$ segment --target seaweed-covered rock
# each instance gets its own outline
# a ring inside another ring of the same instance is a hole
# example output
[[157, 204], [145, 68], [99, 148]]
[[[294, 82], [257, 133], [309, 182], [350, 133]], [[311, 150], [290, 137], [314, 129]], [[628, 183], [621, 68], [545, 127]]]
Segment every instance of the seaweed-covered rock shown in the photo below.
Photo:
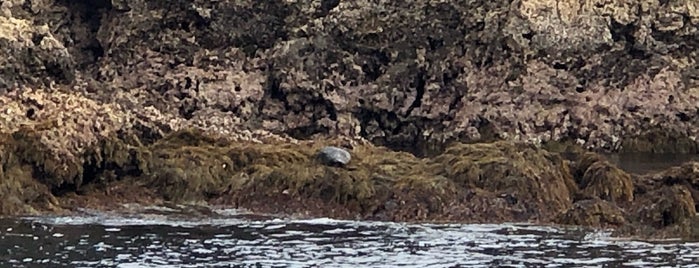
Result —
[[142, 159], [146, 164], [145, 174], [147, 174], [148, 187], [156, 189], [166, 200], [177, 201], [200, 201], [212, 196], [218, 196], [241, 182], [235, 180], [233, 166], [233, 162], [226, 156], [225, 151], [220, 148], [209, 146], [188, 146], [174, 147], [172, 143], [165, 147], [160, 147], [162, 142], [153, 145], [151, 153], [147, 159]]
[[[447, 201], [459, 191], [452, 181], [445, 178], [440, 178], [431, 173], [426, 162], [406, 153], [394, 152], [368, 144], [359, 144], [353, 148], [353, 169], [338, 169], [316, 164], [314, 159], [324, 140], [312, 143], [296, 144], [276, 144], [252, 146], [246, 145], [234, 145], [229, 147], [228, 155], [232, 160], [238, 177], [245, 181], [243, 187], [231, 190], [229, 195], [221, 196], [222, 203], [233, 201], [238, 205], [247, 207], [253, 204], [255, 209], [277, 213], [295, 211], [304, 215], [322, 215], [327, 213], [339, 217], [361, 217], [370, 218], [381, 217], [392, 220], [424, 220], [442, 217], [446, 208]], [[392, 203], [400, 205], [396, 206], [385, 206]], [[261, 204], [259, 200], [268, 200]]]
[[58, 204], [57, 200], [51, 194], [47, 186], [34, 178], [31, 166], [21, 163], [14, 153], [15, 149], [13, 145], [7, 141], [11, 139], [8, 134], [0, 134], [0, 196], [3, 200], [0, 204], [0, 215], [5, 215], [28, 214], [39, 213], [43, 210], [54, 210]]
[[673, 185], [684, 186], [686, 190], [690, 192], [692, 199], [694, 200], [695, 206], [699, 205], [699, 162], [691, 161], [675, 167], [671, 167], [665, 170], [642, 176], [636, 179], [636, 191], [642, 194], [646, 194], [660, 188]]
[[98, 167], [111, 162], [118, 166], [123, 166], [129, 159], [128, 150], [117, 142], [109, 139], [115, 138], [117, 131], [129, 123], [129, 118], [119, 106], [114, 104], [102, 104], [80, 95], [23, 88], [0, 96], [0, 106], [4, 111], [0, 115], [0, 133], [11, 133], [11, 138], [4, 141], [15, 145], [17, 156], [24, 163], [32, 165], [47, 185], [52, 188], [67, 185], [80, 186], [83, 182], [86, 163], [90, 162]]
[[674, 186], [668, 186], [646, 193], [646, 197], [639, 205], [636, 214], [640, 222], [659, 228], [663, 228], [674, 225], [686, 224], [690, 220], [696, 217], [696, 210], [695, 203], [690, 191], [684, 186], [676, 185]]
[[520, 220], [541, 219], [546, 219], [555, 215], [571, 206], [571, 193], [576, 189], [571, 189], [572, 177], [561, 157], [529, 145], [504, 142], [478, 144], [463, 144], [452, 146], [443, 154], [435, 158], [435, 162], [439, 163], [438, 174], [442, 175], [467, 188], [479, 188], [493, 193], [500, 198], [507, 197], [507, 202], [503, 207], [517, 208]]
[[[0, 3], [0, 156], [3, 165], [0, 174], [1, 213], [18, 213], [57, 203], [52, 197], [103, 190], [97, 197], [111, 196], [117, 204], [123, 194], [110, 195], [110, 186], [126, 185], [150, 189], [146, 193], [177, 201], [213, 200], [264, 211], [303, 212], [323, 216], [416, 220], [492, 221], [517, 220], [547, 221], [565, 211], [569, 222], [600, 224], [615, 223], [612, 202], [629, 211], [628, 226], [688, 226], [699, 191], [692, 165], [650, 176], [631, 177], [599, 156], [583, 154], [572, 166], [558, 155], [530, 145], [562, 141], [587, 149], [614, 151], [697, 152], [699, 131], [699, 96], [697, 6], [692, 0], [615, 2], [533, 0], [511, 1], [300, 1], [41, 1], [13, 0]], [[321, 143], [343, 139], [372, 141], [352, 147], [352, 169], [332, 168], [313, 162]], [[572, 208], [571, 197], [580, 195], [603, 201], [578, 201], [580, 209]], [[605, 211], [598, 219], [586, 212]]]
[[582, 200], [574, 203], [572, 207], [557, 217], [555, 221], [560, 224], [577, 225], [596, 227], [618, 227], [627, 223], [622, 209], [615, 204], [611, 202], [597, 198]]
[[591, 196], [596, 196], [604, 200], [615, 202], [629, 202], [633, 201], [634, 195], [633, 196], [634, 187], [631, 176], [627, 173], [595, 153], [585, 153], [578, 161], [576, 169], [576, 180], [582, 192]]

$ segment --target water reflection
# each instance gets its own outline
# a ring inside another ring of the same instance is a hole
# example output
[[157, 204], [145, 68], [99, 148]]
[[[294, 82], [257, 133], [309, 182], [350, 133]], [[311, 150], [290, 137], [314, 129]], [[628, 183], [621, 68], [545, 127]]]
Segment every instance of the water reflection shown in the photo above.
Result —
[[224, 217], [201, 219], [170, 218], [159, 215], [141, 215], [137, 217], [96, 215], [81, 217], [68, 217], [5, 219], [0, 221], [0, 267], [27, 267], [31, 266], [54, 267], [62, 266], [79, 267], [339, 267], [578, 267], [621, 267], [666, 265], [688, 267], [699, 267], [699, 243], [653, 243], [610, 239], [605, 233], [581, 230], [509, 224], [501, 225], [424, 225], [392, 223], [337, 221], [326, 219], [303, 220], [260, 219], [230, 215]]

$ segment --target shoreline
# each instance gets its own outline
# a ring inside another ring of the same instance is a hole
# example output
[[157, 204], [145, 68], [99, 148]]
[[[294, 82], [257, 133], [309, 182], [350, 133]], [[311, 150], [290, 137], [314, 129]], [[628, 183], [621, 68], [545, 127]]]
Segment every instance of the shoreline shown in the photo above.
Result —
[[[116, 144], [102, 143], [81, 158], [61, 160], [66, 164], [82, 161], [80, 173], [63, 169], [47, 170], [47, 167], [61, 167], [61, 162], [37, 162], [51, 155], [41, 155], [30, 138], [39, 136], [14, 133], [3, 146], [16, 146], [4, 156], [2, 179], [17, 182], [24, 190], [10, 188], [10, 199], [28, 201], [15, 207], [7, 203], [2, 207], [5, 215], [56, 213], [68, 213], [80, 207], [106, 211], [116, 209], [125, 202], [151, 205], [167, 202], [178, 204], [196, 203], [246, 209], [257, 213], [358, 220], [374, 220], [404, 222], [493, 223], [504, 222], [524, 222], [615, 229], [615, 235], [652, 238], [673, 237], [694, 240], [699, 239], [692, 226], [697, 219], [694, 199], [698, 192], [691, 187], [699, 162], [690, 162], [658, 172], [642, 175], [630, 174], [618, 168], [601, 155], [583, 150], [568, 153], [572, 160], [536, 146], [506, 141], [487, 143], [455, 144], [436, 157], [422, 158], [366, 143], [356, 144], [349, 150], [353, 156], [347, 168], [325, 166], [313, 160], [317, 151], [328, 144], [341, 145], [342, 140], [259, 143], [218, 139], [195, 129], [176, 131], [148, 145], [130, 145], [119, 139], [110, 140]], [[8, 173], [23, 176], [9, 178]]]
[[[381, 220], [532, 221], [618, 227], [622, 232], [698, 239], [699, 162], [687, 163], [652, 174], [629, 174], [598, 153], [607, 152], [699, 153], [699, 68], [697, 43], [699, 16], [689, 0], [668, 4], [637, 2], [592, 5], [560, 3], [556, 1], [466, 1], [455, 3], [415, 0], [410, 3], [360, 0], [319, 4], [315, 1], [187, 1], [171, 2], [135, 0], [86, 2], [64, 1], [5, 1], [0, 7], [0, 79], [0, 200], [0, 215], [47, 212], [84, 206], [108, 207], [129, 201], [209, 202], [266, 211]], [[347, 147], [353, 156], [348, 168], [326, 167], [311, 160], [321, 146]]]

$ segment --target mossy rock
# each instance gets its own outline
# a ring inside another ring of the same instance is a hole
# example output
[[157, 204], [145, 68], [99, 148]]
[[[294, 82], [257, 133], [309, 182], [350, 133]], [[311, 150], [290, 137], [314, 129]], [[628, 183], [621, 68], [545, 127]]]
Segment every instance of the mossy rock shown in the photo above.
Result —
[[438, 195], [448, 192], [449, 186], [445, 186], [442, 181], [426, 172], [424, 161], [406, 153], [392, 152], [380, 147], [362, 146], [355, 147], [353, 151], [354, 158], [349, 168], [328, 167], [315, 160], [315, 153], [319, 146], [279, 145], [257, 145], [248, 147], [239, 147], [231, 149], [228, 154], [236, 164], [237, 168], [241, 169], [252, 178], [249, 192], [285, 192], [292, 196], [303, 198], [319, 198], [328, 202], [355, 206], [370, 210], [379, 206], [382, 201], [376, 196], [388, 196], [393, 192], [399, 192], [406, 188], [412, 191], [429, 191], [431, 195]]
[[458, 190], [453, 182], [432, 172], [426, 160], [417, 158], [407, 153], [391, 151], [385, 148], [371, 145], [359, 145], [352, 149], [353, 159], [348, 166], [334, 167], [324, 165], [315, 158], [317, 150], [326, 145], [337, 143], [332, 140], [323, 140], [299, 144], [287, 143], [275, 143], [263, 144], [243, 142], [231, 142], [210, 137], [192, 130], [184, 130], [172, 134], [145, 148], [140, 161], [144, 163], [144, 180], [169, 200], [191, 201], [223, 196], [228, 196], [242, 203], [251, 199], [282, 194], [301, 200], [320, 200], [324, 202], [357, 208], [360, 214], [378, 210], [389, 198], [422, 200], [414, 195], [429, 197], [425, 202], [430, 213], [442, 211], [447, 195], [452, 195]]
[[694, 161], [690, 162], [687, 162], [679, 166], [669, 168], [661, 172], [644, 176], [640, 178], [646, 185], [644, 190], [651, 189], [659, 184], [670, 185], [683, 185], [690, 191], [695, 202], [695, 204], [699, 204], [699, 162]]
[[[65, 184], [78, 184], [82, 183], [83, 164], [80, 158], [69, 151], [57, 152], [46, 147], [42, 142], [42, 136], [47, 134], [42, 133], [43, 129], [24, 127], [13, 133], [12, 138], [6, 141], [14, 144], [18, 155], [24, 162], [32, 165], [38, 173], [41, 181], [52, 188], [61, 186]], [[46, 126], [51, 129], [45, 131], [60, 131], [54, 126]], [[51, 122], [46, 123], [51, 125]]]
[[580, 187], [584, 193], [595, 196], [600, 197], [601, 199], [613, 202], [621, 202], [619, 201], [630, 202], [635, 198], [633, 192], [634, 188], [632, 180], [629, 174], [607, 162], [596, 162], [587, 169], [580, 181]]
[[197, 200], [210, 196], [229, 194], [244, 196], [248, 193], [260, 194], [265, 193], [271, 194], [285, 192], [291, 195], [307, 198], [314, 197], [321, 197], [331, 201], [343, 203], [351, 199], [369, 199], [373, 193], [371, 177], [366, 169], [359, 168], [351, 170], [327, 167], [314, 162], [314, 147], [295, 144], [260, 144], [244, 142], [232, 142], [214, 138], [192, 130], [184, 130], [171, 134], [148, 148], [150, 156], [146, 158], [147, 166], [146, 171], [151, 179], [151, 185], [164, 193], [167, 199], [178, 200]]

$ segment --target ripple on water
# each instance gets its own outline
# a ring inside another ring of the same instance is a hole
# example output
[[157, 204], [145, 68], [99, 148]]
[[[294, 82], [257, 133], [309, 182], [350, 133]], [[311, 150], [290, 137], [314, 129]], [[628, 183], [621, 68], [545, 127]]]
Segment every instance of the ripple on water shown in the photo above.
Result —
[[68, 266], [83, 267], [106, 266], [131, 267], [227, 267], [237, 265], [271, 267], [305, 267], [310, 266], [329, 267], [448, 267], [456, 265], [474, 267], [538, 267], [603, 266], [623, 267], [664, 265], [669, 266], [696, 267], [699, 259], [699, 243], [666, 242], [662, 243], [611, 239], [607, 232], [591, 232], [580, 229], [570, 229], [514, 224], [446, 225], [343, 221], [324, 218], [306, 220], [241, 218], [229, 211], [226, 215], [217, 218], [197, 219], [173, 219], [163, 215], [128, 217], [113, 215], [90, 215], [83, 217], [40, 217], [0, 220], [0, 250], [0, 267], [45, 266]]

